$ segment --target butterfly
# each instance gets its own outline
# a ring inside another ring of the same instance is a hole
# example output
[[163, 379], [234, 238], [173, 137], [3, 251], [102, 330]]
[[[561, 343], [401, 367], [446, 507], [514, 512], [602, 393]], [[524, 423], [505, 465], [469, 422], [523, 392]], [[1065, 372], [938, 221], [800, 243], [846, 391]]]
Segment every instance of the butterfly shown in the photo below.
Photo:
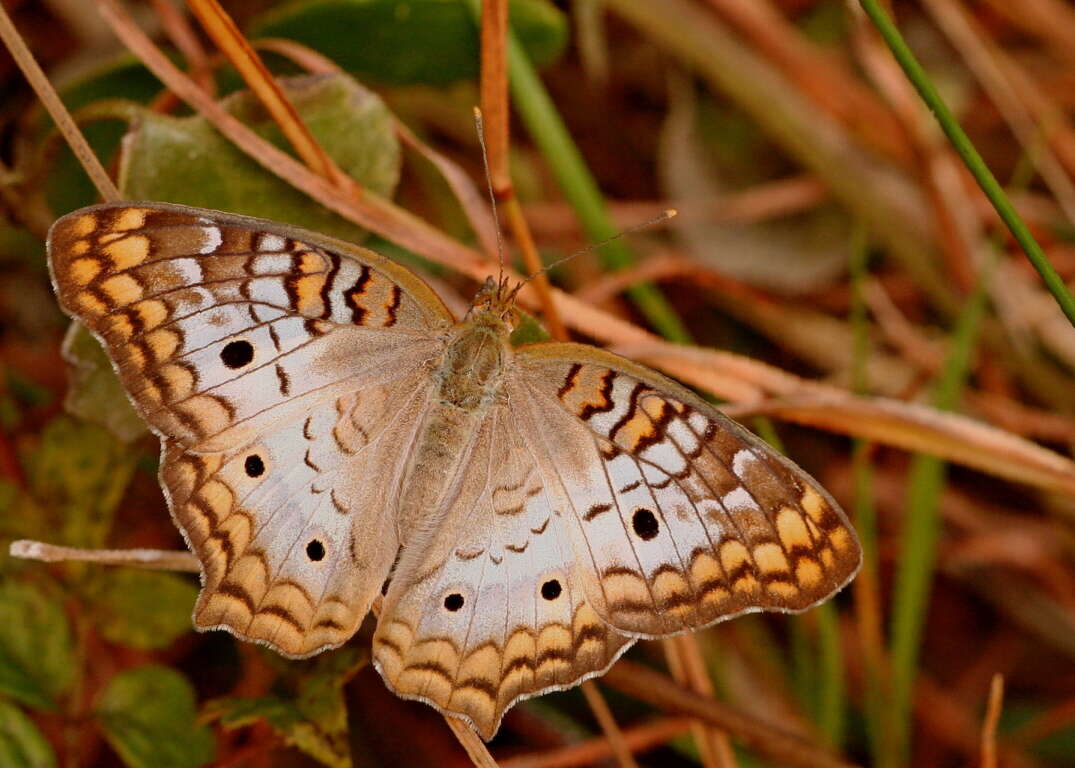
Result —
[[835, 501], [805, 472], [684, 387], [641, 365], [587, 344], [545, 342], [513, 347], [508, 338], [518, 318], [506, 280], [487, 280], [463, 320], [456, 319], [426, 283], [407, 269], [368, 249], [279, 223], [168, 203], [113, 203], [81, 209], [55, 221], [48, 238], [49, 265], [60, 304], [103, 343], [133, 404], [161, 440], [160, 479], [173, 519], [201, 564], [202, 587], [192, 617], [198, 630], [221, 629], [299, 659], [338, 646], [351, 638], [379, 595], [384, 598], [373, 640], [373, 662], [392, 691], [468, 721], [486, 740], [495, 735], [504, 712], [520, 699], [571, 686], [604, 672], [636, 639], [668, 636], [757, 610], [799, 612], [831, 596], [854, 576], [861, 558], [855, 533]]

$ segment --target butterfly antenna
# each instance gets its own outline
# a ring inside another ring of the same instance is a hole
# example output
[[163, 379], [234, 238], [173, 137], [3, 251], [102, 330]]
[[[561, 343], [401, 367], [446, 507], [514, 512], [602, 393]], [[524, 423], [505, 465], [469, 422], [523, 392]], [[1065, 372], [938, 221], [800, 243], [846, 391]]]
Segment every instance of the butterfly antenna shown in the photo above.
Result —
[[505, 281], [504, 274], [504, 251], [502, 239], [502, 234], [491, 176], [487, 151], [484, 134], [484, 121], [480, 107], [474, 106], [474, 115], [477, 133], [482, 155], [483, 165], [492, 212], [495, 227], [499, 268], [498, 281], [498, 286], [502, 287]]
[[601, 241], [581, 248], [568, 255], [554, 261], [540, 270], [528, 276], [512, 290], [509, 298], [513, 299], [522, 287], [538, 276], [547, 272], [553, 268], [580, 255], [590, 252], [626, 235], [655, 225], [679, 215], [676, 209], [667, 209], [660, 214], [646, 221], [629, 227], [612, 236]]

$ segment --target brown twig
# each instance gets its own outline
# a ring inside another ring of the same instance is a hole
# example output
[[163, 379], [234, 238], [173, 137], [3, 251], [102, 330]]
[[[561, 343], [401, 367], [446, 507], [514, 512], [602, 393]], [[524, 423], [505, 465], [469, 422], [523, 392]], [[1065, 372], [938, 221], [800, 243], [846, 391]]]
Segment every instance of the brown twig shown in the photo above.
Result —
[[444, 719], [476, 768], [498, 768], [497, 763], [477, 734], [471, 727], [458, 718], [446, 715]]
[[507, 0], [482, 0], [481, 24], [481, 117], [478, 121], [479, 134], [483, 133], [483, 151], [487, 152], [490, 191], [495, 204], [499, 201], [529, 274], [550, 333], [556, 339], [566, 341], [569, 337], [552, 296], [548, 277], [545, 273], [533, 239], [515, 193], [510, 173], [508, 150], [510, 145], [507, 56], [508, 14]]
[[1075, 496], [1075, 466], [1069, 459], [1002, 430], [955, 414], [945, 414], [916, 404], [884, 399], [841, 395], [835, 403], [824, 393], [772, 399], [757, 403], [725, 407], [726, 412], [737, 418], [763, 415], [886, 443], [890, 445], [898, 444], [906, 450], [929, 453], [1015, 481], [1034, 485]]
[[[594, 765], [613, 755], [613, 748], [608, 739], [601, 737], [556, 749], [517, 755], [500, 761], [500, 768], [577, 768]], [[623, 731], [624, 740], [631, 753], [641, 752], [664, 743], [687, 732], [692, 721], [685, 718], [659, 718], [641, 725], [634, 726]]]
[[637, 663], [621, 660], [607, 672], [603, 680], [607, 685], [669, 713], [686, 715], [703, 720], [724, 731], [780, 765], [808, 768], [849, 768], [850, 765], [813, 744], [774, 725], [761, 722], [710, 698], [704, 697], [677, 685], [660, 673]]
[[994, 675], [991, 681], [986, 714], [982, 725], [981, 742], [981, 768], [997, 768], [996, 731], [1002, 709], [1004, 686], [1004, 677], [999, 673]]
[[60, 546], [32, 540], [16, 540], [10, 544], [9, 553], [13, 557], [51, 563], [62, 562], [83, 562], [107, 565], [119, 565], [161, 570], [200, 572], [200, 565], [196, 557], [188, 551], [176, 550], [134, 549], [88, 549]]
[[914, 90], [876, 30], [857, 3], [850, 3], [849, 7], [853, 22], [853, 37], [854, 47], [865, 70], [887, 100], [913, 140], [937, 230], [937, 237], [951, 275], [964, 290], [969, 290], [974, 281], [974, 265], [981, 238], [980, 220], [964, 202], [967, 194], [961, 181], [963, 171], [956, 155], [935, 126]]

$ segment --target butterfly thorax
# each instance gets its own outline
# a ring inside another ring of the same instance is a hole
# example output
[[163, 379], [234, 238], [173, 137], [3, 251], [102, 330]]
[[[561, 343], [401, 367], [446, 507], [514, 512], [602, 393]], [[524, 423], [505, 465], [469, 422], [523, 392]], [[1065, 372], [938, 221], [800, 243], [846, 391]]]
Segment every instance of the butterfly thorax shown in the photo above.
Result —
[[477, 308], [451, 330], [442, 356], [435, 362], [433, 399], [420, 425], [414, 450], [406, 468], [400, 490], [399, 530], [403, 541], [403, 533], [433, 522], [430, 518], [450, 489], [458, 470], [469, 455], [487, 412], [501, 397], [503, 375], [511, 363], [510, 324], [497, 313]]

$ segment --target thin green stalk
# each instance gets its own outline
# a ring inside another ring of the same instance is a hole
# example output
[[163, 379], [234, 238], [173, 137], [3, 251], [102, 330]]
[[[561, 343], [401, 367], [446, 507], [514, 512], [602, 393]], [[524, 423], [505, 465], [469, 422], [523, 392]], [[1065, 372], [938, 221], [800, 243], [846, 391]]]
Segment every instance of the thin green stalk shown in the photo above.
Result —
[[789, 623], [789, 650], [791, 673], [791, 688], [802, 710], [812, 717], [816, 716], [817, 708], [818, 666], [816, 662], [813, 634], [807, 616], [793, 616]]
[[846, 705], [844, 665], [839, 627], [839, 613], [831, 600], [815, 609], [817, 624], [817, 641], [819, 656], [818, 672], [819, 680], [816, 709], [816, 718], [820, 732], [828, 744], [839, 751], [843, 743]]
[[863, 9], [873, 22], [905, 73], [936, 118], [941, 127], [1009, 230], [1041, 277], [1046, 286], [1071, 323], [1075, 326], [1075, 300], [1010, 202], [1002, 187], [993, 175], [909, 48], [895, 25], [877, 0], [860, 0]]
[[[846, 709], [846, 691], [842, 650], [838, 626], [838, 611], [831, 601], [814, 608], [812, 620], [803, 615], [791, 618], [792, 681], [795, 692], [805, 710], [814, 717], [822, 734], [830, 745], [837, 748], [842, 744], [844, 717]], [[766, 417], [757, 417], [754, 421], [755, 431], [778, 452], [785, 453], [784, 446], [772, 421]]]
[[[888, 711], [890, 730], [885, 765], [904, 765], [909, 751], [909, 736], [911, 731], [913, 690], [916, 677], [923, 623], [928, 607], [941, 522], [938, 510], [939, 500], [946, 474], [946, 464], [935, 457], [919, 454], [913, 458], [908, 480], [909, 489], [904, 527], [894, 589], [891, 629], [890, 696]], [[976, 287], [959, 316], [951, 341], [949, 354], [935, 388], [933, 405], [940, 410], [952, 410], [958, 403], [970, 370], [971, 359], [987, 304], [987, 286], [999, 249], [994, 249], [980, 273]]]
[[[548, 93], [513, 33], [508, 31], [508, 63], [512, 100], [528, 131], [542, 153], [569, 204], [573, 207], [586, 234], [594, 242], [601, 242], [617, 235], [618, 230], [608, 215], [603, 197], [578, 148], [572, 139]], [[627, 294], [645, 318], [658, 333], [670, 341], [686, 343], [692, 341], [689, 333], [674, 310], [655, 286], [649, 283], [640, 283], [628, 289]], [[623, 240], [614, 240], [597, 249], [606, 270], [623, 269], [636, 261], [633, 252]], [[481, 0], [471, 0], [468, 4], [476, 19], [480, 19]]]

